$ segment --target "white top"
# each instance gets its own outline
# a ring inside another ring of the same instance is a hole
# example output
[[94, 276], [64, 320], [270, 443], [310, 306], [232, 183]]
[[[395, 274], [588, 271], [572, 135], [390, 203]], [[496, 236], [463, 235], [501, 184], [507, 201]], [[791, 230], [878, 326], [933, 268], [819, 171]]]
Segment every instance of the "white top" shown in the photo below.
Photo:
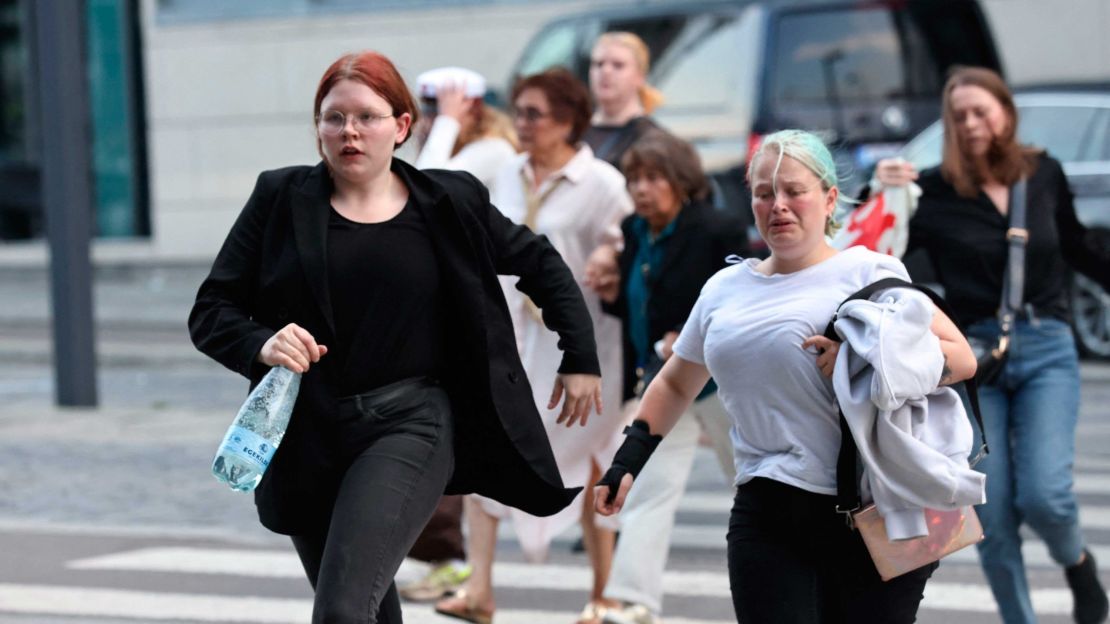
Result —
[[456, 142], [461, 128], [458, 121], [446, 115], [438, 115], [416, 160], [415, 166], [420, 169], [440, 168], [467, 172], [475, 176], [486, 188], [491, 188], [498, 171], [507, 165], [517, 154], [510, 143], [504, 139], [496, 137], [489, 137], [470, 142], [452, 157], [451, 152]]
[[688, 361], [706, 365], [719, 387], [719, 395], [732, 422], [730, 435], [734, 450], [738, 485], [758, 476], [770, 478], [814, 493], [836, 494], [836, 464], [840, 440], [838, 410], [831, 380], [822, 375], [816, 365], [816, 353], [802, 350], [801, 343], [810, 336], [823, 334], [838, 305], [847, 297], [872, 282], [887, 277], [910, 279], [901, 261], [857, 246], [839, 253], [818, 264], [790, 274], [763, 275], [754, 268], [760, 261], [752, 258], [721, 270], [706, 283], [674, 347], [674, 354]]
[[[590, 414], [587, 426], [569, 428], [555, 423], [561, 407], [546, 409], [560, 361], [559, 336], [538, 320], [515, 285], [517, 277], [501, 277], [522, 360], [564, 484], [568, 487], [591, 486], [591, 465], [608, 466], [624, 437], [621, 432], [626, 422], [621, 410], [622, 348], [621, 325], [618, 318], [602, 313], [599, 297], [586, 287], [582, 294], [592, 319], [602, 377], [603, 414]], [[583, 146], [564, 167], [546, 178], [537, 192], [541, 195], [551, 189], [537, 214], [535, 231], [548, 238], [581, 285], [587, 258], [599, 244], [619, 241], [621, 220], [633, 211], [622, 175], [608, 163], [595, 158], [589, 147]], [[539, 518], [486, 499], [479, 499], [485, 512], [500, 518], [510, 517], [526, 557], [533, 561], [542, 560], [552, 539], [580, 520], [583, 499], [580, 495], [573, 503], [555, 515]], [[500, 172], [492, 189], [492, 202], [512, 221], [523, 224], [527, 210], [521, 172], [533, 180], [527, 154], [521, 154]], [[597, 517], [599, 525], [612, 530], [619, 528], [617, 516]]]

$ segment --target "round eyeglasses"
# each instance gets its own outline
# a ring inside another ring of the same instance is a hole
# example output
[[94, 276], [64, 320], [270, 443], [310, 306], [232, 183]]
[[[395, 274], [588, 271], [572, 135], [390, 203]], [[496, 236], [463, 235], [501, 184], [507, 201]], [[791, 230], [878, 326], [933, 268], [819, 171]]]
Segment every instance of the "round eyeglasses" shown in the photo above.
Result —
[[356, 131], [363, 132], [377, 128], [383, 120], [396, 116], [392, 114], [377, 114], [370, 111], [364, 111], [347, 115], [338, 111], [331, 110], [322, 112], [318, 118], [318, 125], [321, 132], [330, 135], [338, 135], [346, 128], [349, 119]]

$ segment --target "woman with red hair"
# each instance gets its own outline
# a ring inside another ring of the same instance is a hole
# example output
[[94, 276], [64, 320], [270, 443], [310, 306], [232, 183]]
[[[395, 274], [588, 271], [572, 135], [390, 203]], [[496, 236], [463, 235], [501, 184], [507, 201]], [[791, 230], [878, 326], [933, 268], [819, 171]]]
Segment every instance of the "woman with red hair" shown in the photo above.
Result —
[[348, 623], [401, 622], [393, 577], [442, 494], [476, 492], [537, 515], [551, 515], [567, 506], [581, 488], [565, 489], [519, 357], [498, 273], [520, 276], [519, 286], [543, 312], [546, 324], [560, 335], [561, 358], [553, 393], [568, 427], [599, 407], [600, 377], [591, 320], [574, 277], [554, 248], [543, 238], [503, 217], [489, 202], [487, 190], [469, 173], [417, 170], [392, 155], [407, 139], [418, 112], [407, 87], [387, 57], [366, 51], [337, 59], [325, 72], [315, 95], [314, 118], [320, 164], [264, 171], [199, 290], [188, 325], [199, 350], [257, 383], [271, 366], [284, 366], [302, 375], [301, 392], [282, 443], [255, 493], [260, 519], [272, 531], [290, 535], [315, 592], [313, 622]]

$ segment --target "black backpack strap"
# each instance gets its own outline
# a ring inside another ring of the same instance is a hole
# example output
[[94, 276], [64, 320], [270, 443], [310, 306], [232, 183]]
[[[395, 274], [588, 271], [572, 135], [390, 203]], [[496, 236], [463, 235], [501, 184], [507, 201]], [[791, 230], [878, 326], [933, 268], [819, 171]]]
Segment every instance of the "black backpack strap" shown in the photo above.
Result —
[[[849, 525], [853, 524], [851, 514], [862, 506], [859, 490], [858, 459], [858, 450], [842, 411], [839, 411], [839, 419], [842, 436], [836, 471], [838, 484], [837, 499], [837, 511], [846, 515]], [[948, 303], [934, 291], [924, 286], [892, 277], [878, 280], [847, 297], [837, 308], [837, 312], [827, 326], [824, 335], [831, 340], [841, 342], [841, 338], [836, 334], [834, 326], [840, 307], [849, 301], [863, 299], [869, 299], [878, 292], [892, 288], [908, 288], [921, 292], [930, 298], [937, 308], [947, 315], [962, 333], [955, 315]], [[978, 396], [978, 387], [974, 377], [963, 381], [971, 406], [974, 418], [980, 432], [982, 443], [978, 452], [968, 463], [973, 467], [989, 452]]]

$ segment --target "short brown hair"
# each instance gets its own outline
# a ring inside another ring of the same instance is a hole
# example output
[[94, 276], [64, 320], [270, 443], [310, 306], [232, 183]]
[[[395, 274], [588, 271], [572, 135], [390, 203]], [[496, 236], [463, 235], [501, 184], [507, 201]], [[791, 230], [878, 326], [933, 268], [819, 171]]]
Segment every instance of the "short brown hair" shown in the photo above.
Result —
[[528, 89], [537, 89], [543, 92], [551, 108], [551, 113], [554, 119], [560, 122], [570, 122], [573, 128], [566, 140], [568, 144], [576, 145], [589, 126], [592, 110], [589, 89], [569, 71], [560, 67], [522, 78], [514, 85], [510, 98], [514, 103], [522, 92]]
[[[371, 51], [347, 54], [334, 61], [325, 71], [319, 83], [314, 100], [313, 114], [314, 124], [319, 117], [322, 101], [336, 84], [342, 80], [351, 80], [364, 84], [388, 102], [395, 118], [407, 112], [411, 118], [410, 131], [403, 140], [395, 145], [395, 149], [405, 143], [411, 135], [411, 127], [415, 126], [419, 118], [418, 107], [410, 91], [394, 65], [385, 55]], [[319, 138], [317, 138], [318, 150], [323, 156]]]
[[691, 199], [703, 199], [709, 195], [709, 185], [697, 153], [689, 143], [661, 130], [653, 130], [646, 133], [628, 148], [621, 160], [621, 169], [627, 179], [643, 171], [657, 172], [667, 180], [680, 201]]
[[956, 128], [957, 123], [950, 103], [952, 92], [960, 86], [974, 86], [984, 89], [998, 101], [1009, 118], [1010, 123], [1003, 135], [994, 138], [987, 154], [989, 173], [993, 178], [1006, 185], [1011, 185], [1028, 172], [1030, 166], [1027, 156], [1028, 150], [1017, 142], [1018, 113], [1011, 92], [999, 74], [992, 70], [980, 67], [956, 66], [951, 70], [943, 91], [942, 116], [944, 127], [944, 142], [941, 174], [955, 189], [961, 197], [976, 197], [983, 182], [983, 173], [977, 170], [960, 148]]

